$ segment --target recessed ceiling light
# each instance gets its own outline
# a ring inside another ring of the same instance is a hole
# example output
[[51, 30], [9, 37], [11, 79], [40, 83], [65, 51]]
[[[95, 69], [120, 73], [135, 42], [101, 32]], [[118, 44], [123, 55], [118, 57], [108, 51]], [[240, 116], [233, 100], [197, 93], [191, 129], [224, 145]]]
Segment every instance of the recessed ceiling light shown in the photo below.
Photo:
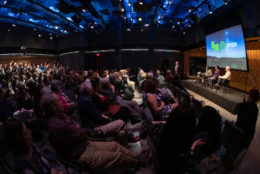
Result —
[[132, 30], [129, 28], [127, 28], [127, 31], [130, 32]]
[[173, 24], [172, 28], [174, 29], [175, 27]]
[[50, 37], [50, 40], [54, 39], [52, 38], [54, 37]]
[[142, 32], [145, 30], [141, 29], [141, 33]]
[[4, 5], [8, 2], [6, 1], [8, 0], [4, 1]]
[[140, 17], [137, 19], [140, 21], [142, 21], [142, 18]]
[[190, 9], [188, 10], [189, 14], [192, 10]]
[[158, 21], [159, 25], [161, 21], [159, 19]]
[[130, 17], [130, 21], [133, 21], [132, 17], [131, 19]]
[[94, 22], [95, 26], [97, 23], [98, 22]]
[[214, 12], [211, 11], [208, 13], [212, 14]]
[[94, 26], [90, 26], [91, 29], [94, 29]]
[[184, 31], [183, 34], [184, 35], [187, 33]]
[[145, 27], [149, 27], [149, 24], [144, 24]]
[[191, 27], [191, 24], [189, 24], [188, 27]]
[[123, 7], [121, 10], [123, 13], [125, 11]]
[[14, 24], [11, 25], [14, 27], [16, 27], [16, 25]]
[[86, 13], [84, 12], [88, 11], [86, 9], [82, 9], [82, 12]]
[[141, 5], [143, 5], [143, 2], [141, 1], [138, 3]]
[[58, 28], [58, 26], [55, 26], [56, 31]]
[[35, 27], [33, 30], [36, 31]]
[[129, 8], [131, 5], [130, 1], [128, 4]]
[[38, 37], [41, 37], [41, 34], [39, 34]]
[[8, 29], [8, 32], [12, 31], [10, 30], [12, 29]]
[[228, 5], [228, 2], [225, 2], [225, 5]]
[[178, 21], [178, 24], [180, 24], [180, 21]]
[[50, 36], [52, 36], [52, 33], [49, 33]]

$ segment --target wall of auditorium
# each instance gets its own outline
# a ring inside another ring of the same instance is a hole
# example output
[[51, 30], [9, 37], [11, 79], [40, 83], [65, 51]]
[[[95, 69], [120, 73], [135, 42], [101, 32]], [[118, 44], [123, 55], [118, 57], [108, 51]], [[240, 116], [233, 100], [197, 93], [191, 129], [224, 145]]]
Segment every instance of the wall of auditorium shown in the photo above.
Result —
[[[260, 75], [260, 68], [259, 70], [260, 64], [260, 42], [256, 41], [249, 41], [253, 39], [247, 39], [246, 44], [247, 54], [248, 58], [249, 72], [238, 71], [232, 70], [232, 78], [230, 82], [229, 86], [239, 89], [239, 90], [248, 91], [252, 88], [255, 87], [259, 89], [260, 89], [260, 78], [259, 73]], [[206, 49], [207, 48], [203, 47], [201, 48], [193, 49], [185, 51], [184, 52], [184, 73], [186, 77], [193, 78], [195, 78], [189, 75], [190, 57], [205, 57], [206, 59]], [[224, 74], [224, 70], [222, 70], [221, 73]]]
[[135, 52], [128, 51], [124, 52], [121, 52], [121, 54], [118, 60], [118, 53], [114, 52], [110, 53], [100, 53], [100, 56], [97, 57], [96, 54], [85, 54], [86, 59], [85, 60], [85, 68], [88, 69], [99, 69], [130, 68], [134, 70], [135, 70], [139, 67], [143, 68], [146, 71], [159, 68], [160, 69], [165, 69], [169, 68], [172, 69], [174, 64], [177, 60], [181, 62], [182, 62], [182, 58], [183, 56], [182, 52], [178, 53], [159, 53], [151, 51], [141, 51]]
[[0, 56], [0, 64], [4, 65], [5, 64], [9, 64], [11, 60], [12, 61], [17, 62], [18, 64], [22, 63], [33, 64], [39, 64], [47, 62], [53, 62], [57, 61], [57, 56], [42, 56], [36, 55], [38, 56], [10, 56], [6, 57]]
[[17, 31], [12, 31], [12, 30], [9, 32], [1, 32], [1, 37], [0, 48], [3, 47], [16, 47], [20, 48], [22, 46], [27, 46], [27, 48], [42, 49], [46, 50], [50, 50], [55, 51], [56, 49], [56, 43], [54, 40], [50, 40], [49, 37], [44, 37], [43, 35], [40, 39], [37, 35], [33, 35], [30, 33], [24, 33]]

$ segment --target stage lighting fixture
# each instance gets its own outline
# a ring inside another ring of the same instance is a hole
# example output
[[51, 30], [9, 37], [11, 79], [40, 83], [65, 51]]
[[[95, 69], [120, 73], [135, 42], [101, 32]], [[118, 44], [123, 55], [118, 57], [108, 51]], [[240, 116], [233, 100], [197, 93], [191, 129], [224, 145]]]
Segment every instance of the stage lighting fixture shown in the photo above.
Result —
[[4, 5], [6, 5], [7, 1], [8, 0], [4, 1]]
[[228, 5], [228, 1], [226, 0], [224, 0], [224, 4], [227, 5]]
[[149, 27], [149, 24], [144, 24], [145, 27]]
[[142, 19], [140, 16], [138, 19], [141, 23]]
[[211, 8], [210, 4], [208, 4], [209, 14], [210, 14], [214, 13], [212, 12], [212, 8]]
[[54, 39], [52, 38], [54, 37], [50, 37], [50, 40]]
[[14, 24], [11, 25], [14, 27], [16, 27], [16, 25]]
[[143, 5], [143, 2], [141, 1], [140, 0], [139, 5]]
[[38, 34], [38, 37], [41, 37], [41, 34]]

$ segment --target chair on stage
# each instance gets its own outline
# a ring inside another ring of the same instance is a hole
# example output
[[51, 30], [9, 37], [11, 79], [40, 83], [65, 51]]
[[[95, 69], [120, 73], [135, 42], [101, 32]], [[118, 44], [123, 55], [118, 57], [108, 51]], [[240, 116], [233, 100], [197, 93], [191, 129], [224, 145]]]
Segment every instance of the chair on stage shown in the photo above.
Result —
[[223, 79], [225, 80], [221, 80], [221, 82], [219, 84], [219, 92], [221, 93], [226, 92], [225, 89], [229, 89], [226, 87], [228, 87], [230, 80], [228, 79]]

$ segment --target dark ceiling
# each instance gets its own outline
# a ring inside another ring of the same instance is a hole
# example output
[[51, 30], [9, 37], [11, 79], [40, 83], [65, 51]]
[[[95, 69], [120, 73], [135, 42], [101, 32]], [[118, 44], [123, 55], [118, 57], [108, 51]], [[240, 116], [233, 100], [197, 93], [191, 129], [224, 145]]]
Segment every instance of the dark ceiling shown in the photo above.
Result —
[[108, 28], [118, 27], [120, 23], [121, 28], [129, 31], [136, 28], [145, 28], [152, 27], [183, 30], [190, 27], [195, 23], [199, 22], [203, 18], [213, 13], [219, 8], [227, 5], [232, 0], [0, 0], [0, 22], [10, 24], [10, 29], [13, 27], [23, 26], [31, 28], [33, 31], [38, 32], [38, 31], [51, 33], [57, 35], [67, 35], [74, 32], [85, 32], [90, 30], [101, 31]]

